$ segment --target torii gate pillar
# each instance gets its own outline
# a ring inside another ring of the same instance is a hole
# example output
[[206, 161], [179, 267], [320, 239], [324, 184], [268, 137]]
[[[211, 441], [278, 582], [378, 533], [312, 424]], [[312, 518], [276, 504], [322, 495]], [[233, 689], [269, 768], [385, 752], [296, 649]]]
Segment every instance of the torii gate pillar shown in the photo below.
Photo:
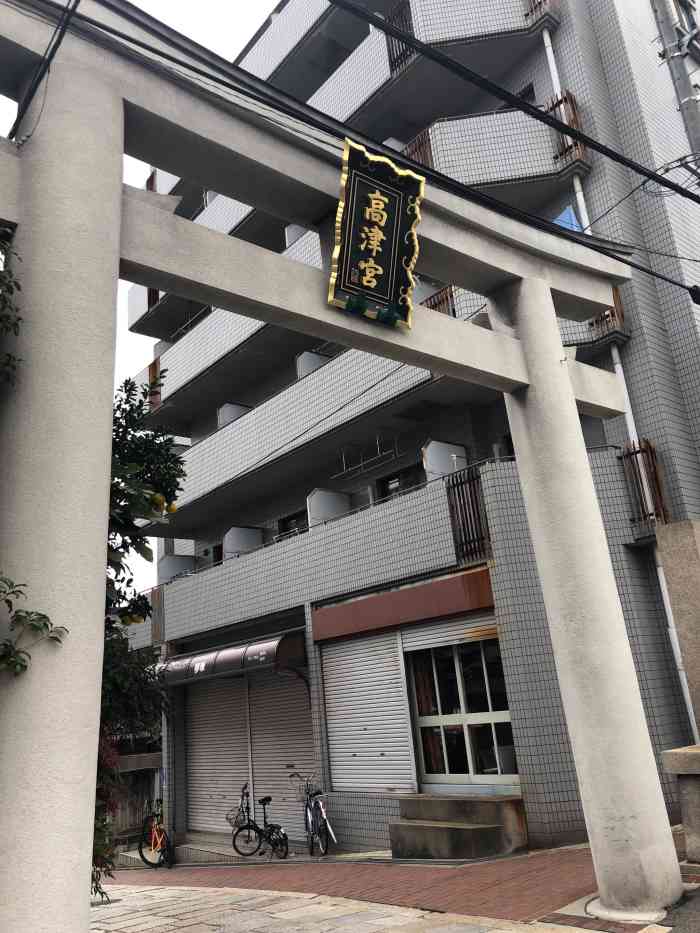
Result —
[[657, 771], [609, 551], [549, 286], [544, 281], [528, 279], [507, 287], [492, 299], [490, 313], [493, 329], [511, 333], [514, 328], [523, 348], [530, 376], [529, 387], [504, 396], [549, 627], [560, 689], [574, 757], [600, 896], [588, 909], [604, 918], [655, 922], [682, 894], [682, 882]]
[[[29, 607], [47, 612], [53, 623], [71, 630], [62, 647], [46, 644], [34, 649], [30, 671], [3, 684], [0, 706], [0, 782], [5, 801], [0, 810], [0, 837], [12, 845], [0, 867], [3, 928], [14, 933], [78, 933], [89, 929], [89, 897], [102, 660], [115, 329], [122, 187], [123, 105], [120, 92], [102, 83], [98, 73], [53, 63], [44, 111], [32, 136], [21, 151], [21, 213], [14, 244], [20, 257], [22, 327], [17, 354], [23, 359], [17, 385], [0, 406], [0, 473], [4, 495], [0, 518], [0, 569], [16, 581], [28, 583]], [[30, 131], [39, 115], [44, 89], [40, 88], [20, 133]]]

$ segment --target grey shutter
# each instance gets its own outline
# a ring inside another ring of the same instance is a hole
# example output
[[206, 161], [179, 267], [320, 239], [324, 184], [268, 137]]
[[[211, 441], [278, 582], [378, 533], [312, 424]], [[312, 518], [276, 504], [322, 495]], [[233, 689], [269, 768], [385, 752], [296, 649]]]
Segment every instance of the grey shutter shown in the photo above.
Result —
[[406, 686], [397, 634], [390, 633], [325, 644], [322, 651], [327, 728], [333, 790], [400, 791], [414, 791], [416, 787], [411, 728], [407, 700]]
[[227, 832], [230, 828], [224, 817], [227, 810], [238, 803], [241, 785], [248, 780], [249, 773], [245, 686], [243, 678], [206, 681], [186, 688], [186, 730], [187, 828], [192, 831]]
[[[310, 705], [306, 686], [300, 678], [271, 672], [262, 672], [249, 677], [249, 695], [253, 765], [253, 779], [255, 799], [269, 795], [274, 799], [268, 811], [268, 818], [284, 827], [291, 839], [301, 840], [305, 838], [303, 819], [303, 805], [296, 797], [296, 783], [289, 782], [289, 773], [296, 770], [302, 773], [316, 772]], [[262, 810], [256, 803], [256, 818], [262, 823]]]
[[412, 651], [469, 641], [496, 637], [496, 622], [493, 612], [442, 622], [432, 622], [408, 626], [401, 630], [402, 645], [404, 651]]

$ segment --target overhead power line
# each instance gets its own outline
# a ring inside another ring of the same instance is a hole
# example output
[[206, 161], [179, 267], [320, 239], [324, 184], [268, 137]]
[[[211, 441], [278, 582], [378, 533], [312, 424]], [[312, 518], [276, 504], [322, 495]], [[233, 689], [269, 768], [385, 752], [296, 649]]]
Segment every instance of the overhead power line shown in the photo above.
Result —
[[[19, 104], [16, 117], [8, 134], [8, 138], [14, 139], [33, 99], [42, 81], [49, 71], [52, 62], [60, 46], [72, 18], [81, 0], [68, 0], [65, 7], [48, 44], [43, 56], [27, 89]], [[39, 115], [33, 128], [26, 136], [27, 139], [35, 132], [43, 113], [47, 90], [46, 84], [44, 90], [44, 98]]]
[[[624, 244], [604, 244], [585, 235], [577, 233], [509, 204], [420, 163], [279, 90], [238, 67], [221, 61], [205, 48], [201, 51], [170, 36], [165, 36], [122, 7], [107, 0], [96, 0], [100, 5], [117, 13], [128, 21], [186, 55], [190, 60], [179, 58], [160, 48], [84, 14], [76, 13], [74, 22], [108, 35], [209, 82], [270, 108], [268, 115], [255, 110], [256, 115], [278, 123], [290, 132], [300, 133], [299, 125], [291, 126], [280, 121], [280, 113], [306, 126], [310, 126], [338, 140], [350, 136], [382, 153], [401, 165], [423, 174], [435, 187], [535, 228], [584, 247], [688, 292], [695, 303], [700, 305], [700, 287], [687, 285], [616, 252], [615, 245], [624, 253], [628, 251]], [[39, 0], [44, 7], [57, 11], [64, 9], [52, 0]], [[144, 57], [141, 63], [158, 67], [160, 63]], [[191, 58], [206, 65], [206, 70], [192, 63]], [[570, 136], [568, 124], [561, 124]], [[671, 184], [659, 176], [661, 184]], [[690, 194], [681, 188], [681, 193]], [[700, 202], [700, 197], [692, 197]]]
[[426, 44], [381, 17], [358, 5], [352, 0], [328, 0], [333, 5], [348, 12], [401, 42], [408, 47], [469, 83], [509, 104], [534, 119], [581, 143], [662, 186], [700, 204], [700, 195], [696, 195], [681, 186], [590, 136], [581, 130], [562, 121], [449, 56], [432, 46]]

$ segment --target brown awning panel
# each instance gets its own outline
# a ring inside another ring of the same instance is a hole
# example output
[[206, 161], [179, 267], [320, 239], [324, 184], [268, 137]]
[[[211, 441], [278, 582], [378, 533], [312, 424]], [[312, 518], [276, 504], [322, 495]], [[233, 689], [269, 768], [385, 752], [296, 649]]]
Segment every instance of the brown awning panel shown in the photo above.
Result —
[[222, 676], [233, 676], [261, 669], [294, 669], [306, 666], [304, 636], [303, 632], [293, 632], [273, 638], [232, 647], [228, 647], [197, 654], [175, 657], [158, 666], [167, 686], [175, 686]]

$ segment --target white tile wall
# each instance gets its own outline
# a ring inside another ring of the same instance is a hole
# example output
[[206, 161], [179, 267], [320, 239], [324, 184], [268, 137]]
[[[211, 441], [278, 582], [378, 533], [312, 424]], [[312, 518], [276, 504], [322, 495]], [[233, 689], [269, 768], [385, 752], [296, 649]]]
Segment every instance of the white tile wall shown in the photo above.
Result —
[[341, 121], [348, 120], [371, 95], [388, 80], [391, 75], [386, 39], [383, 33], [374, 29], [370, 34], [316, 92], [308, 101], [309, 105]]
[[190, 448], [185, 455], [186, 481], [178, 502], [183, 506], [252, 468], [267, 456], [280, 456], [364, 412], [429, 379], [429, 371], [406, 366], [358, 351], [350, 351], [341, 355], [237, 420]]
[[312, 601], [453, 565], [456, 562], [445, 485], [439, 480], [416, 491], [322, 526], [197, 574], [174, 581], [163, 588], [167, 640], [230, 624], [266, 613], [271, 613]]
[[267, 79], [295, 46], [329, 8], [328, 0], [291, 0], [279, 13], [254, 46], [240, 62], [241, 67], [260, 78]]

